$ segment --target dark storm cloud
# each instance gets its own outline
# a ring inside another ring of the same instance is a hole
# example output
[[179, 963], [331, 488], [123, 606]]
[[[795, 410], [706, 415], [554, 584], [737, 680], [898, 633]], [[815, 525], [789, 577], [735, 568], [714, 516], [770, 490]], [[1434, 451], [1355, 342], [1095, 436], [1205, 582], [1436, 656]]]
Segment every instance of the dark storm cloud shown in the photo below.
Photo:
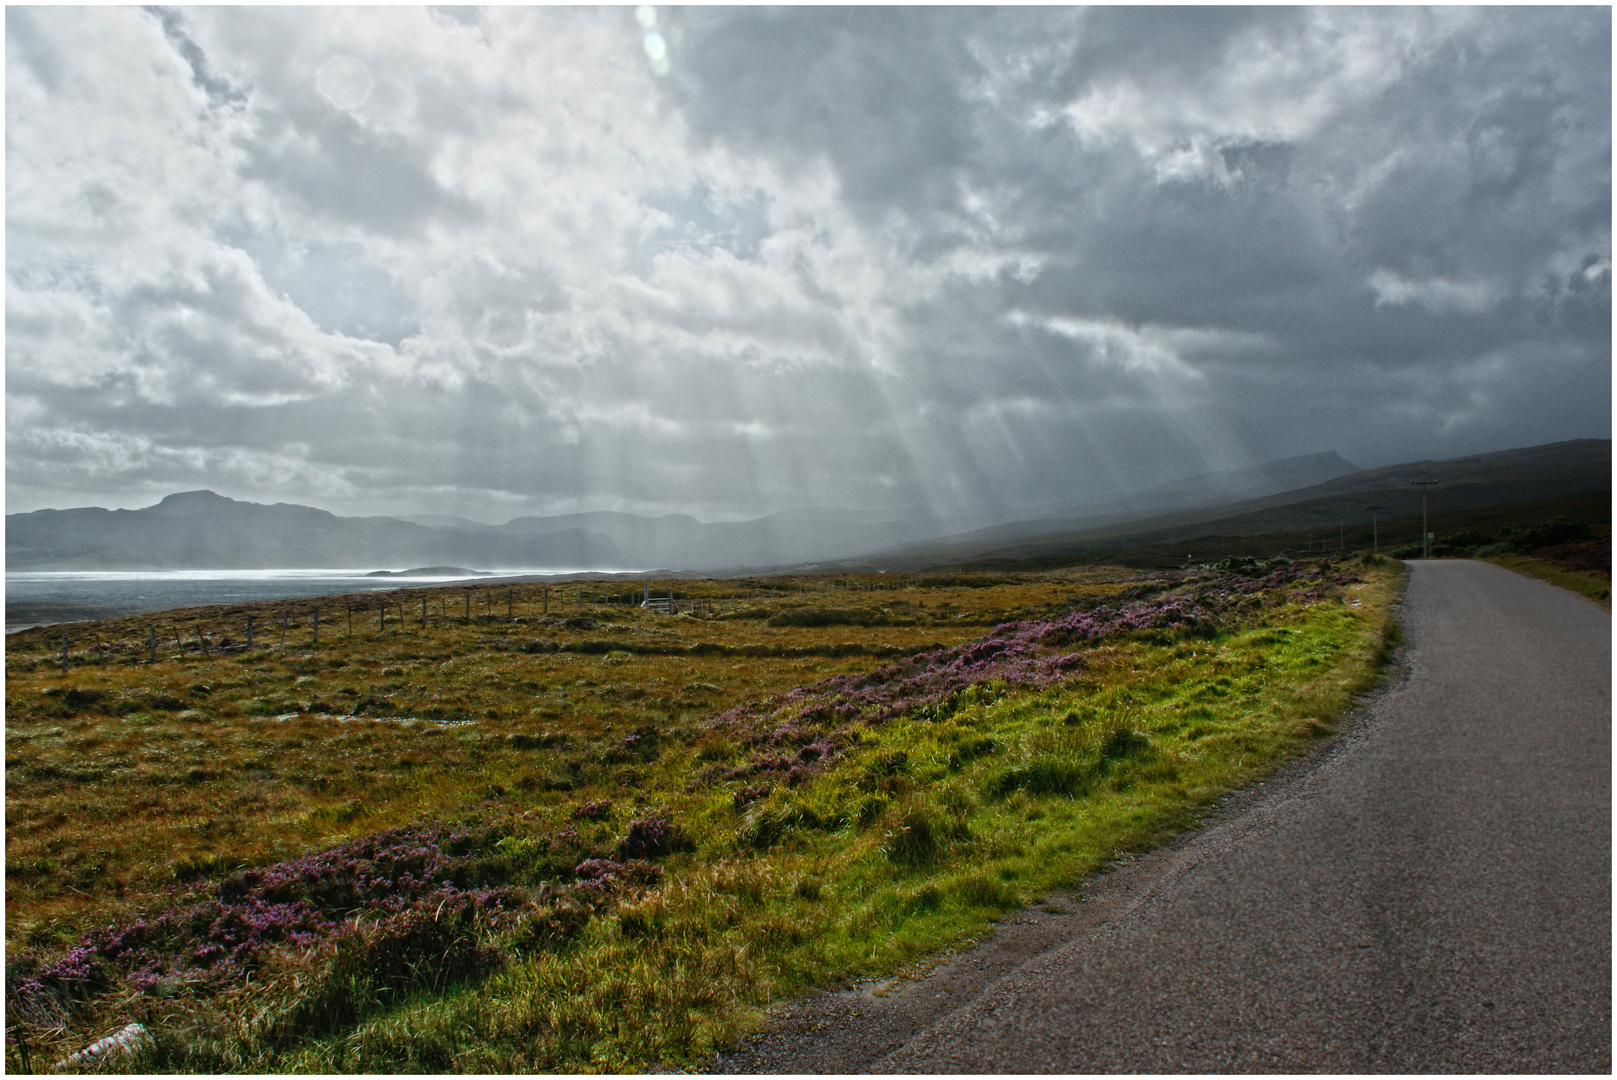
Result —
[[[1443, 12], [1351, 12], [1322, 30], [1317, 11], [1144, 8], [931, 13], [820, 9], [696, 16], [682, 25], [687, 111], [703, 138], [830, 160], [846, 193], [878, 218], [923, 220], [922, 235], [950, 235], [976, 192], [1004, 193], [997, 231], [1044, 261], [1037, 281], [996, 280], [970, 304], [927, 309], [922, 323], [945, 326], [933, 349], [962, 332], [949, 315], [967, 311], [977, 326], [1003, 310], [1250, 334], [1243, 347], [1194, 357], [1218, 412], [1241, 415], [1247, 388], [1217, 379], [1220, 370], [1251, 363], [1292, 381], [1290, 407], [1326, 393], [1331, 409], [1362, 422], [1378, 403], [1364, 388], [1317, 377], [1345, 366], [1371, 371], [1415, 367], [1440, 380], [1443, 366], [1490, 351], [1511, 353], [1516, 377], [1532, 377], [1553, 340], [1571, 363], [1600, 348], [1609, 328], [1609, 12], [1593, 9], [1491, 9], [1450, 27]], [[944, 394], [967, 404], [985, 386], [969, 376]], [[1033, 122], [1066, 110], [1080, 114], [1069, 124]], [[1315, 100], [1335, 76], [1339, 101]], [[1089, 391], [1089, 373], [1073, 372], [1073, 391]], [[1110, 94], [1113, 113], [1082, 106]], [[1501, 379], [1501, 412], [1515, 402]]]
[[[97, 501], [139, 506], [181, 486], [354, 509], [502, 516], [594, 506], [732, 517], [815, 503], [972, 521], [1104, 497], [1187, 473], [1334, 448], [1364, 466], [1608, 432], [1610, 368], [1592, 365], [1610, 339], [1610, 10], [1601, 8], [1128, 8], [318, 9], [8, 10], [8, 494], [17, 508]], [[1513, 422], [1587, 366], [1561, 402]]]
[[850, 200], [884, 206], [897, 202], [916, 207], [951, 202], [946, 173], [976, 151], [964, 94], [976, 66], [963, 33], [981, 17], [959, 9], [867, 8], [701, 9], [677, 24], [684, 32], [681, 55], [688, 65], [690, 93], [681, 100], [696, 133], [722, 141], [741, 140], [768, 151], [831, 155]]

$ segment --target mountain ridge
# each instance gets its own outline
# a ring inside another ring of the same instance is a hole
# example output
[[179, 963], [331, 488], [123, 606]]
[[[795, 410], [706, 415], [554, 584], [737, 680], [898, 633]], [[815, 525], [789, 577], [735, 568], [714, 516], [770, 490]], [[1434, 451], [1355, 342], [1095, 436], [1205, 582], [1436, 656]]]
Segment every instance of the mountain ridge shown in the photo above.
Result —
[[[523, 516], [495, 526], [446, 515], [422, 515], [438, 526], [405, 517], [345, 517], [299, 503], [248, 503], [204, 489], [170, 494], [152, 506], [130, 511], [87, 507], [6, 515], [7, 570], [101, 570], [387, 568], [451, 565], [497, 570], [739, 572], [851, 563], [915, 566], [919, 560], [1014, 559], [1066, 548], [1087, 550], [1131, 537], [1172, 538], [1193, 534], [1212, 521], [1232, 521], [1232, 528], [1274, 527], [1282, 518], [1300, 528], [1331, 526], [1371, 498], [1409, 498], [1412, 489], [1391, 482], [1392, 473], [1446, 468], [1461, 485], [1479, 489], [1462, 497], [1514, 501], [1547, 491], [1610, 485], [1610, 440], [1575, 440], [1436, 462], [1415, 462], [1361, 471], [1333, 450], [1166, 482], [1131, 498], [1087, 507], [1070, 517], [1051, 515], [950, 534], [935, 522], [881, 520], [879, 513], [816, 508], [789, 510], [748, 521], [705, 523], [682, 513], [649, 518], [617, 511], [591, 511], [547, 517]], [[1273, 485], [1323, 476], [1329, 478], [1277, 492]], [[1262, 492], [1230, 501], [1228, 491]]]

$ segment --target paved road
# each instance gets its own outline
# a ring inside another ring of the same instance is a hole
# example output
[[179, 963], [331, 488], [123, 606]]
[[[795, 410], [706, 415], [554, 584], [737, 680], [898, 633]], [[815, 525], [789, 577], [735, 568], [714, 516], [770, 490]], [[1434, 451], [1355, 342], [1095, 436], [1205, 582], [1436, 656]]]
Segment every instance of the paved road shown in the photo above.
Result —
[[877, 1072], [1308, 1071], [1601, 1072], [1611, 1071], [1611, 617], [1580, 597], [1479, 562], [1414, 563], [1404, 610], [1408, 679], [1376, 699], [1370, 716], [1324, 764], [1180, 849], [1146, 898], [1110, 923], [1030, 961], [867, 1067]]

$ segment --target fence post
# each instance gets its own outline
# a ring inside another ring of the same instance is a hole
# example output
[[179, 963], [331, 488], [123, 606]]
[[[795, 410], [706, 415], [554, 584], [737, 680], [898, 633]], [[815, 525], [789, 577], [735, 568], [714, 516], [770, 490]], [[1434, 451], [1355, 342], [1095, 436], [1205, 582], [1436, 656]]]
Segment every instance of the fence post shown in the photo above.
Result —
[[[157, 659], [155, 630], [155, 626], [149, 626], [149, 639], [151, 662], [155, 663]], [[249, 616], [249, 644], [251, 637], [251, 621]]]
[[514, 590], [508, 587], [508, 621], [514, 618]]
[[313, 607], [312, 630], [312, 644], [317, 645], [318, 643], [319, 611], [318, 606]]
[[549, 597], [549, 585], [547, 582], [543, 587], [543, 609], [542, 614], [548, 615]]
[[67, 650], [67, 633], [63, 632], [61, 642], [61, 663], [62, 673], [65, 677], [68, 671]]
[[381, 600], [379, 603], [379, 631], [385, 629], [385, 600]]
[[[250, 650], [253, 644], [253, 627], [254, 617], [250, 613], [247, 617], [247, 645]], [[154, 656], [155, 661], [155, 639], [153, 643]]]
[[428, 602], [427, 597], [423, 594], [422, 601], [421, 625], [424, 629], [427, 624], [427, 612]]

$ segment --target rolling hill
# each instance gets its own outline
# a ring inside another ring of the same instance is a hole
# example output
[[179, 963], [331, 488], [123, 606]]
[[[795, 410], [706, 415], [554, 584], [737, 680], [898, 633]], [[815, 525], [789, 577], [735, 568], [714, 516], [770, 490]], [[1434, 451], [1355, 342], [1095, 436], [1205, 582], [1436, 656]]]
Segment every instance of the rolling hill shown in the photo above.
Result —
[[1611, 440], [1577, 440], [1440, 461], [1422, 461], [1354, 472], [1299, 489], [1207, 507], [1119, 521], [1103, 515], [1013, 523], [878, 552], [844, 565], [909, 571], [947, 565], [1005, 563], [1053, 559], [1140, 546], [1188, 545], [1199, 539], [1294, 535], [1300, 548], [1306, 535], [1336, 534], [1346, 526], [1370, 525], [1372, 504], [1382, 519], [1419, 519], [1422, 495], [1410, 480], [1436, 479], [1427, 496], [1433, 514], [1611, 492]]

